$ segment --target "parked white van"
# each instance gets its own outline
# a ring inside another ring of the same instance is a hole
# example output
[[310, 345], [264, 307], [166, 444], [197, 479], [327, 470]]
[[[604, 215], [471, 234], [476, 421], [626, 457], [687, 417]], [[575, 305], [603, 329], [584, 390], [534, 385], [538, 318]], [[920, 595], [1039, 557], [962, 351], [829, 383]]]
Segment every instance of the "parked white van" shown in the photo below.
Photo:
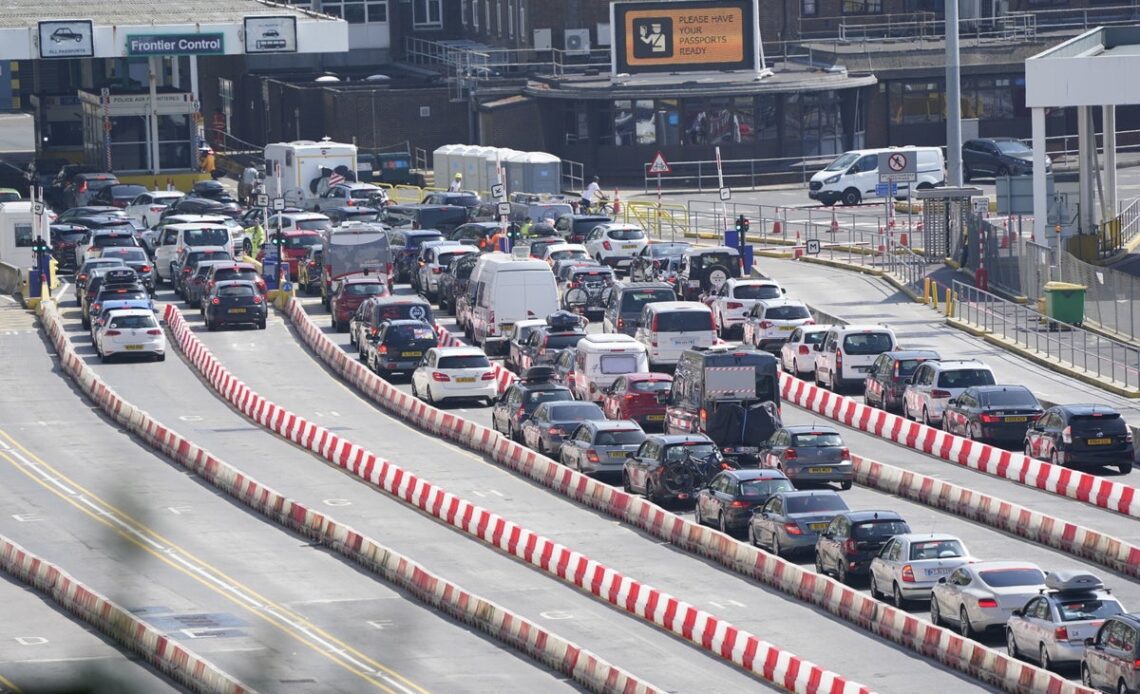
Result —
[[649, 373], [649, 367], [646, 347], [633, 338], [623, 333], [589, 334], [577, 342], [576, 352], [574, 389], [576, 397], [581, 400], [600, 402], [603, 398], [604, 392], [620, 376], [632, 373]]
[[559, 309], [555, 278], [549, 265], [537, 259], [516, 257], [504, 253], [494, 252], [483, 255], [477, 263], [471, 277], [474, 300], [471, 316], [472, 332], [475, 342], [489, 355], [502, 349], [506, 344], [508, 331], [516, 321], [531, 318], [542, 318]]
[[[942, 149], [937, 147], [885, 148], [847, 151], [811, 177], [808, 197], [830, 207], [840, 201], [845, 205], [856, 205], [865, 199], [878, 197], [875, 189], [879, 182], [880, 169], [887, 167], [890, 154], [903, 151], [912, 152], [916, 155], [917, 178], [914, 185], [917, 190], [943, 185], [945, 181], [945, 164]], [[903, 200], [906, 196], [908, 184], [900, 182], [897, 186], [896, 197]]]
[[892, 329], [879, 325], [862, 325], [853, 324], [832, 327], [821, 342], [813, 346], [816, 355], [815, 381], [816, 385], [824, 385], [836, 392], [843, 387], [863, 384], [878, 356], [884, 352], [898, 349], [898, 342]]
[[711, 309], [703, 303], [690, 301], [652, 302], [645, 305], [639, 318], [635, 337], [646, 349], [651, 370], [657, 371], [659, 366], [671, 366], [676, 365], [683, 351], [695, 347], [709, 347], [717, 340]]

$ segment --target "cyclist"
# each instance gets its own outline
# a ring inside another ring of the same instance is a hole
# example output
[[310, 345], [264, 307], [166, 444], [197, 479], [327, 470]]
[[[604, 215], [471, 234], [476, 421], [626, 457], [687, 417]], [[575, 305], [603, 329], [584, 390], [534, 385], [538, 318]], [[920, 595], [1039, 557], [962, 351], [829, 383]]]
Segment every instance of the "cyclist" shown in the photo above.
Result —
[[588, 213], [594, 204], [605, 200], [605, 196], [601, 192], [599, 177], [595, 175], [584, 191], [582, 192], [580, 204], [583, 214]]

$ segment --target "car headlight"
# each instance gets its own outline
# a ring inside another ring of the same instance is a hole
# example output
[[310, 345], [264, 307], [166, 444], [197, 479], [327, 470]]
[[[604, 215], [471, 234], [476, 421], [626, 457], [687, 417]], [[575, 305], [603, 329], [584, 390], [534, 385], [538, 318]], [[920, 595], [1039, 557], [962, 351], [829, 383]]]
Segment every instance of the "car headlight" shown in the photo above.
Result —
[[826, 178], [823, 182], [828, 185], [838, 183], [841, 177], [842, 176], [838, 174], [833, 176]]

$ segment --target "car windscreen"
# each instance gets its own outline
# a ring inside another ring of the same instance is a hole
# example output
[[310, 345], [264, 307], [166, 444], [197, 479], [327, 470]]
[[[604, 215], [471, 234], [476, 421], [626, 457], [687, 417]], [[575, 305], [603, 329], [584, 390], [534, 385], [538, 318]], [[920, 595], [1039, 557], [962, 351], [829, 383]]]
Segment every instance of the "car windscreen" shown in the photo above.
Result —
[[792, 438], [792, 446], [802, 448], [813, 448], [834, 447], [843, 446], [842, 440], [839, 434], [835, 432], [807, 432], [794, 434]]
[[528, 409], [533, 409], [539, 405], [546, 402], [554, 402], [569, 401], [573, 399], [572, 393], [567, 389], [560, 389], [530, 391], [525, 394], [525, 401]]
[[1088, 431], [1092, 429], [1102, 430], [1108, 433], [1123, 433], [1126, 428], [1125, 423], [1118, 412], [1075, 415], [1071, 417], [1069, 422], [1073, 430], [1080, 431]]
[[[332, 227], [331, 221], [324, 219], [308, 219], [296, 221], [295, 228], [307, 231], [320, 231], [328, 229]], [[290, 246], [289, 241], [287, 237], [286, 246]], [[303, 245], [316, 245], [314, 244], [300, 244]]]
[[661, 258], [665, 257], [674, 258], [678, 258], [683, 255], [688, 246], [676, 246], [669, 244], [655, 244], [649, 247], [651, 256], [655, 258]]
[[640, 430], [633, 429], [629, 430], [617, 430], [599, 431], [595, 438], [594, 444], [603, 446], [606, 445], [633, 445], [641, 443], [645, 438], [645, 434]]
[[452, 260], [459, 256], [466, 255], [472, 251], [465, 251], [463, 252], [459, 252], [439, 253], [436, 261], [439, 266], [449, 266]]
[[825, 169], [825, 171], [832, 171], [845, 170], [857, 161], [859, 157], [859, 155], [855, 153], [847, 153], [832, 161]]
[[644, 381], [635, 381], [629, 384], [629, 388], [636, 392], [647, 393], [668, 392], [671, 388], [672, 382], [668, 380], [648, 380]]
[[146, 329], [158, 327], [154, 317], [150, 315], [135, 315], [133, 316], [121, 316], [113, 319], [108, 327], [118, 329]]
[[876, 519], [868, 521], [861, 521], [852, 524], [852, 536], [858, 539], [877, 539], [884, 540], [895, 535], [911, 532], [909, 526], [903, 521], [896, 519]]
[[94, 237], [92, 241], [92, 246], [97, 248], [114, 247], [130, 247], [136, 245], [132, 236], [124, 234], [122, 235], [103, 235]]
[[223, 269], [218, 269], [214, 271], [214, 281], [237, 280], [257, 281], [257, 271], [251, 268], [225, 268]]
[[550, 259], [554, 261], [569, 259], [583, 259], [588, 258], [588, 254], [584, 250], [576, 249], [572, 249], [568, 250], [561, 250], [555, 251], [550, 254]]
[[1123, 613], [1123, 609], [1118, 601], [1111, 599], [1089, 598], [1081, 599], [1060, 599], [1056, 602], [1062, 622], [1068, 622], [1105, 619], [1112, 616]]
[[777, 286], [773, 285], [742, 285], [733, 288], [733, 298], [751, 300], [767, 300], [780, 298], [782, 295], [781, 289]]
[[75, 243], [83, 239], [88, 232], [85, 230], [76, 230], [58, 231], [52, 230], [51, 235], [53, 241], [58, 241]]
[[385, 285], [377, 282], [375, 283], [349, 283], [344, 286], [344, 294], [351, 296], [370, 296], [384, 293]]
[[621, 375], [631, 373], [637, 371], [637, 355], [633, 354], [603, 354], [599, 361], [600, 370], [602, 374], [609, 375]]
[[640, 290], [627, 291], [622, 294], [621, 313], [639, 313], [645, 304], [662, 301], [671, 301], [675, 300], [675, 294], [672, 290], [662, 288], [658, 289]]
[[443, 369], [452, 368], [456, 369], [479, 368], [486, 368], [490, 366], [489, 360], [483, 355], [459, 355], [455, 356], [446, 356], [440, 357], [437, 368]]
[[717, 265], [725, 267], [731, 271], [738, 266], [737, 256], [731, 254], [726, 252], [705, 252], [694, 257], [700, 259], [701, 267], [706, 269]]
[[703, 458], [712, 454], [718, 450], [714, 443], [692, 442], [694, 443], [678, 444], [670, 446], [665, 449], [665, 460], [672, 461], [677, 461], [682, 460], [688, 455], [698, 458]]
[[993, 385], [995, 381], [993, 373], [987, 369], [952, 369], [939, 374], [937, 385], [944, 388], [963, 388], [982, 385]]
[[570, 421], [601, 420], [605, 419], [604, 415], [599, 407], [592, 403], [568, 402], [570, 403], [560, 404], [549, 408], [549, 416], [552, 421]]
[[1031, 155], [1032, 151], [1029, 147], [1020, 141], [1012, 140], [1001, 140], [994, 143], [1002, 154], [1018, 156], [1025, 155]]
[[1029, 567], [1021, 568], [995, 569], [983, 569], [978, 573], [983, 582], [992, 587], [997, 588], [1042, 585], [1046, 578], [1040, 569]]
[[386, 334], [386, 340], [406, 341], [421, 340], [434, 340], [435, 336], [434, 332], [429, 325], [392, 325]]
[[655, 316], [652, 329], [660, 333], [706, 331], [713, 331], [711, 312], [691, 310], [663, 311]]
[[[322, 245], [323, 241], [320, 235], [314, 234], [302, 234], [298, 235], [285, 236], [285, 248], [290, 249], [307, 248]], [[297, 226], [302, 229], [311, 229], [301, 225], [305, 222], [300, 222]], [[320, 222], [323, 224], [329, 224], [326, 222]]]
[[809, 332], [805, 332], [804, 337], [804, 343], [810, 345], [821, 344], [826, 336], [826, 331], [820, 330], [822, 331]]
[[890, 334], [885, 332], [861, 332], [847, 335], [844, 340], [843, 347], [844, 354], [851, 355], [871, 355], [889, 351], [893, 346], [893, 341]]
[[123, 246], [121, 247], [111, 247], [103, 251], [103, 256], [110, 256], [120, 258], [126, 262], [143, 262], [149, 259], [143, 249], [133, 246]]
[[187, 266], [192, 266], [198, 263], [210, 260], [230, 260], [229, 254], [224, 251], [203, 251], [201, 252], [195, 252], [188, 254], [187, 261]]
[[621, 241], [634, 240], [641, 240], [646, 238], [644, 231], [637, 229], [614, 229], [607, 232], [607, 236], [612, 239]]
[[790, 496], [785, 498], [785, 513], [811, 513], [847, 510], [847, 504], [836, 494], [812, 494], [801, 496]]
[[954, 558], [965, 556], [965, 551], [960, 542], [956, 540], [942, 539], [919, 541], [912, 542], [910, 546], [909, 559], [914, 561], [929, 559]]
[[421, 320], [429, 323], [433, 320], [430, 307], [420, 303], [401, 304], [383, 305], [378, 308], [379, 321], [391, 320], [408, 319]]
[[989, 391], [981, 393], [979, 398], [982, 405], [996, 407], [1033, 408], [1040, 407], [1037, 399], [1030, 391], [1018, 388], [999, 391]]
[[908, 377], [927, 359], [905, 359], [896, 361], [896, 367], [897, 375], [901, 377]]
[[768, 308], [764, 314], [764, 318], [772, 320], [800, 320], [810, 318], [810, 313], [806, 306], [794, 305], [787, 305], [785, 306], [776, 306]]
[[191, 246], [223, 246], [230, 242], [230, 235], [227, 229], [206, 228], [183, 231], [186, 245]]
[[742, 482], [740, 486], [740, 496], [744, 497], [765, 498], [779, 492], [786, 491], [792, 491], [794, 488], [790, 481], [786, 479], [765, 479], [763, 480], [747, 480]]
[[545, 340], [545, 345], [548, 350], [559, 350], [576, 346], [580, 340], [584, 337], [584, 334], [576, 333], [567, 334], [549, 335]]
[[228, 297], [250, 297], [256, 295], [256, 290], [251, 285], [238, 284], [233, 285], [228, 285], [220, 286], [217, 291], [219, 296]]

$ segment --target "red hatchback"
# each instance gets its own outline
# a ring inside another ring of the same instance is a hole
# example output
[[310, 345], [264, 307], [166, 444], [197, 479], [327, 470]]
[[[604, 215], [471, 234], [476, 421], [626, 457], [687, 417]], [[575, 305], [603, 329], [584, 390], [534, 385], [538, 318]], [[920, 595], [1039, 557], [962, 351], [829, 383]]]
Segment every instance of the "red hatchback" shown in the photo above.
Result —
[[618, 377], [611, 387], [606, 390], [602, 403], [603, 410], [607, 418], [618, 420], [634, 420], [646, 430], [661, 429], [665, 419], [665, 404], [658, 402], [658, 393], [670, 391], [673, 379], [670, 374], [652, 372], [650, 373], [633, 373]]
[[368, 298], [374, 296], [388, 296], [390, 292], [387, 283], [375, 275], [363, 275], [344, 278], [330, 300], [333, 327], [336, 332], [344, 332], [348, 330], [350, 321], [360, 305]]
[[[297, 279], [299, 263], [308, 255], [309, 248], [313, 246], [322, 246], [323, 238], [319, 232], [308, 230], [285, 230], [281, 232], [284, 238], [284, 255], [289, 268], [289, 278], [294, 281]], [[277, 233], [275, 229], [267, 238], [257, 256], [257, 261], [262, 262], [267, 248], [273, 245], [273, 240]]]

